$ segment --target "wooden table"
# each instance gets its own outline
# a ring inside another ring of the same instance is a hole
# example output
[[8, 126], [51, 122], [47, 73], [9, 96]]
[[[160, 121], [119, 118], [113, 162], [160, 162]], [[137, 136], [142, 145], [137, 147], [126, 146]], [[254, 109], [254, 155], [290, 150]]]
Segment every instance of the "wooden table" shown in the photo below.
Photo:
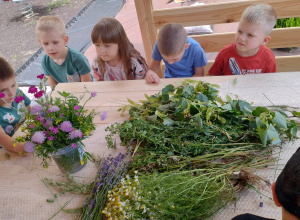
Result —
[[[59, 96], [57, 91], [64, 91], [69, 92], [78, 97], [84, 93], [86, 87], [90, 92], [95, 91], [98, 95], [87, 102], [86, 107], [88, 110], [97, 109], [97, 111], [108, 111], [108, 118], [104, 121], [100, 121], [99, 117], [95, 118], [95, 123], [99, 125], [100, 124], [107, 124], [121, 119], [120, 112], [116, 111], [123, 106], [128, 104], [127, 98], [137, 102], [140, 100], [146, 100], [144, 94], [151, 95], [155, 94], [167, 85], [170, 84], [175, 84], [184, 80], [183, 78], [177, 78], [173, 79], [161, 79], [159, 84], [147, 84], [144, 80], [112, 81], [114, 82], [106, 81], [101, 82], [79, 83], [64, 83], [58, 84], [53, 94], [55, 96]], [[214, 77], [201, 77], [189, 78], [195, 80], [200, 80], [211, 83], [218, 84], [237, 78], [236, 76], [228, 76], [224, 77], [220, 76]], [[90, 94], [86, 94], [86, 97], [82, 100], [82, 104], [86, 101]]]
[[[47, 188], [41, 180], [45, 176], [54, 180], [65, 180], [65, 176], [61, 173], [55, 163], [50, 163], [50, 167], [46, 170], [43, 170], [40, 165], [40, 161], [32, 155], [25, 157], [19, 157], [13, 153], [10, 153], [10, 160], [5, 157], [6, 151], [2, 149], [0, 152], [0, 168], [1, 172], [0, 177], [0, 204], [1, 210], [0, 215], [0, 219], [28, 219], [32, 220], [49, 219], [52, 215], [54, 219], [74, 219], [74, 216], [60, 212], [56, 214], [60, 209], [62, 205], [71, 200], [66, 208], [73, 208], [81, 205], [85, 197], [76, 197], [74, 200], [73, 195], [67, 194], [63, 196], [58, 196], [59, 202], [49, 203], [45, 200], [51, 199], [56, 192]], [[90, 92], [93, 91], [97, 92], [97, 96], [92, 99], [87, 103], [86, 107], [91, 110], [96, 108], [100, 111], [108, 111], [108, 117], [105, 121], [101, 122], [99, 117], [95, 118], [95, 123], [99, 126], [92, 137], [85, 140], [87, 151], [91, 151], [95, 154], [99, 156], [118, 153], [120, 149], [108, 151], [104, 137], [104, 130], [107, 124], [112, 122], [127, 119], [121, 117], [117, 110], [128, 103], [127, 98], [137, 101], [145, 99], [144, 94], [151, 95], [156, 93], [169, 83], [176, 84], [184, 79], [161, 79], [161, 84], [146, 84], [144, 80], [109, 82], [75, 83], [59, 84], [53, 94], [58, 97], [57, 91], [64, 91], [69, 92], [76, 96], [81, 96], [84, 92], [86, 87]], [[300, 72], [288, 73], [266, 74], [246, 76], [231, 76], [190, 78], [221, 85], [220, 94], [222, 96], [232, 93], [250, 102], [254, 101], [254, 105], [271, 105], [271, 103], [278, 105], [289, 105], [294, 107], [300, 109]], [[265, 198], [262, 199], [265, 207], [259, 208], [260, 199], [257, 193], [249, 191], [243, 195], [237, 204], [228, 207], [212, 218], [215, 220], [225, 220], [230, 219], [236, 215], [248, 212], [270, 218], [281, 219], [281, 210]], [[274, 169], [267, 170], [261, 175], [273, 182], [286, 162], [300, 145], [299, 141], [296, 142], [284, 144], [276, 175]], [[88, 163], [84, 169], [75, 174], [76, 179], [90, 181], [97, 169], [92, 163]], [[270, 188], [264, 193], [270, 197]], [[88, 94], [82, 101], [83, 102], [88, 98]]]

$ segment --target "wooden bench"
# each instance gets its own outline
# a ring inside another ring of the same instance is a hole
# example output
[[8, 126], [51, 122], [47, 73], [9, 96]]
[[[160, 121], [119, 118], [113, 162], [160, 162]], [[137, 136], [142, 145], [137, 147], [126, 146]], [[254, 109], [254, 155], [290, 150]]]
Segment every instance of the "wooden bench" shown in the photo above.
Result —
[[[156, 10], [153, 9], [152, 0], [135, 0], [136, 8], [140, 27], [146, 56], [146, 60], [150, 63], [153, 48], [157, 38], [157, 32], [161, 26], [167, 23], [173, 22], [182, 24], [184, 26], [209, 25], [239, 22], [242, 13], [247, 6], [257, 3], [266, 3], [272, 5], [276, 11], [278, 19], [281, 18], [300, 17], [300, 0], [240, 0], [233, 2], [227, 2], [210, 4], [195, 6], [188, 6], [177, 8], [172, 8]], [[300, 27], [294, 27], [292, 28], [287, 28], [273, 29], [271, 36], [271, 41], [266, 45], [270, 48], [300, 47]], [[194, 35], [190, 36], [200, 43], [206, 53], [214, 52], [218, 52], [225, 46], [234, 42], [235, 32], [230, 32], [226, 33], [217, 33], [205, 35]], [[300, 55], [296, 55], [292, 56], [276, 56], [278, 72], [285, 72], [300, 71]], [[208, 71], [215, 60], [209, 60], [207, 65], [205, 68], [205, 75], [208, 75]], [[159, 75], [163, 79], [163, 68], [161, 68]]]

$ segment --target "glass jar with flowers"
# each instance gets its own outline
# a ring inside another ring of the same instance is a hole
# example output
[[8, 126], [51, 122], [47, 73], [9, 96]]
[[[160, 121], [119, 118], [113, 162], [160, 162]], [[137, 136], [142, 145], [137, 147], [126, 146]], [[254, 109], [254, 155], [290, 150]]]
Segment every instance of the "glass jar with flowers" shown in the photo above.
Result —
[[[48, 161], [52, 157], [62, 172], [73, 173], [81, 169], [91, 157], [91, 155], [83, 150], [83, 145], [82, 140], [89, 136], [90, 134], [95, 128], [93, 121], [94, 116], [98, 114], [95, 110], [89, 111], [84, 108], [87, 101], [96, 96], [96, 92], [93, 92], [89, 93], [87, 89], [84, 94], [78, 98], [67, 92], [57, 92], [61, 96], [59, 97], [52, 98], [52, 92], [48, 94], [46, 92], [47, 88], [45, 85], [47, 80], [43, 74], [38, 76], [41, 80], [39, 87], [31, 86], [28, 92], [34, 94], [37, 104], [31, 107], [30, 111], [25, 111], [26, 119], [21, 128], [23, 135], [16, 138], [16, 142], [25, 142], [25, 151], [30, 152], [34, 152], [36, 156], [42, 159], [41, 163], [44, 168], [48, 168]], [[80, 102], [88, 92], [91, 96], [80, 106]], [[101, 117], [104, 120], [106, 116], [106, 112], [102, 112]]]

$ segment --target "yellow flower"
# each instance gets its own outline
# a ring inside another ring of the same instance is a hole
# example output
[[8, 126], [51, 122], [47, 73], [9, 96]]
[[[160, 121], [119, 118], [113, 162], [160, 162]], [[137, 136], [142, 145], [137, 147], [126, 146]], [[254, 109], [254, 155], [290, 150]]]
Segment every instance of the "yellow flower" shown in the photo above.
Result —
[[16, 147], [16, 143], [13, 143], [13, 147]]

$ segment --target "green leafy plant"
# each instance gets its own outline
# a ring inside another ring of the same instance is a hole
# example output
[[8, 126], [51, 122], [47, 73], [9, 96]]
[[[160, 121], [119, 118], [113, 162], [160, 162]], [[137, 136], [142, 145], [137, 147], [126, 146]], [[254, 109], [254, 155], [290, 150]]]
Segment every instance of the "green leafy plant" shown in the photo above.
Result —
[[[300, 17], [293, 17], [291, 18], [287, 18], [277, 19], [277, 21], [275, 27], [276, 28], [282, 28], [295, 27], [299, 27], [300, 25]], [[294, 48], [290, 47], [292, 48], [277, 48], [277, 50], [281, 50], [286, 51], [288, 52], [292, 50]]]

